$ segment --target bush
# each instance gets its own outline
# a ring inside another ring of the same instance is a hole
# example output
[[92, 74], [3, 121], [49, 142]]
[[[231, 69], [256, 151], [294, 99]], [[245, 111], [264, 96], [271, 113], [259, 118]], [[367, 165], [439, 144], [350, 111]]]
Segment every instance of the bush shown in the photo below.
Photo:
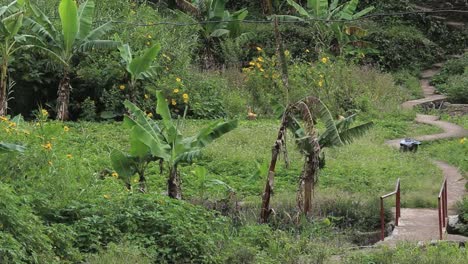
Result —
[[53, 216], [49, 216], [49, 221], [58, 222], [70, 226], [76, 234], [75, 241], [75, 247], [79, 248], [81, 252], [95, 253], [111, 243], [119, 243], [126, 241], [137, 247], [147, 250], [154, 261], [177, 263], [185, 262], [210, 263], [217, 262], [218, 250], [217, 244], [221, 241], [224, 224], [223, 218], [217, 218], [211, 213], [199, 207], [158, 195], [143, 195], [135, 194], [126, 196], [107, 196], [95, 201], [81, 201], [60, 210]]
[[12, 189], [0, 182], [0, 261], [3, 263], [31, 263], [35, 262], [44, 263], [48, 263], [53, 257], [51, 241], [45, 233], [45, 229], [38, 217], [33, 214], [32, 210], [28, 205], [24, 203], [23, 199], [15, 194]]
[[444, 90], [450, 102], [455, 103], [467, 104], [468, 102], [468, 69], [464, 74], [460, 75], [451, 76], [447, 81], [447, 83], [442, 86], [442, 90]]
[[426, 37], [421, 31], [414, 27], [402, 25], [391, 25], [384, 28], [380, 25], [371, 30], [371, 34], [366, 38], [370, 42], [379, 50], [379, 54], [376, 56], [372, 55], [371, 58], [377, 62], [381, 67], [387, 70], [404, 69], [416, 70], [431, 65], [439, 59], [442, 53], [440, 47]]
[[445, 92], [445, 91], [441, 85], [445, 84], [448, 80], [450, 76], [457, 75], [461, 75], [465, 72], [465, 68], [468, 67], [468, 53], [461, 58], [448, 60], [443, 66], [440, 72], [434, 76], [431, 80], [431, 84], [436, 86], [441, 92]]

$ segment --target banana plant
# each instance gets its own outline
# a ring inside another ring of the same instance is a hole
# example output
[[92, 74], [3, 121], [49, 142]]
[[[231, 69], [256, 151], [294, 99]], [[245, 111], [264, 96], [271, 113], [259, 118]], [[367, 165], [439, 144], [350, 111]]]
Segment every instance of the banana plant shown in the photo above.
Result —
[[130, 100], [135, 103], [135, 92], [136, 86], [138, 81], [143, 79], [156, 76], [152, 65], [154, 61], [158, 55], [161, 49], [160, 44], [156, 44], [144, 50], [142, 55], [138, 56], [133, 56], [131, 48], [128, 44], [122, 44], [120, 38], [116, 35], [115, 37], [117, 42], [121, 43], [118, 49], [119, 49], [121, 58], [127, 72], [130, 76], [129, 86]]
[[247, 9], [245, 8], [231, 13], [226, 7], [227, 0], [193, 0], [192, 2], [185, 0], [175, 1], [179, 7], [186, 12], [191, 14], [195, 14], [196, 20], [202, 23], [200, 30], [201, 38], [203, 42], [202, 55], [202, 65], [203, 69], [208, 69], [212, 67], [216, 60], [215, 58], [216, 48], [224, 38], [237, 39], [241, 38], [244, 39], [253, 37], [253, 33], [243, 33], [241, 25], [243, 20], [247, 17], [248, 13]]
[[0, 116], [6, 116], [8, 109], [8, 95], [7, 91], [8, 85], [8, 69], [10, 60], [16, 51], [24, 47], [24, 46], [16, 40], [19, 36], [19, 32], [23, 24], [25, 3], [26, 0], [16, 0], [5, 6], [0, 7], [0, 37], [1, 41], [0, 52], [1, 57], [0, 82]]
[[150, 118], [140, 109], [130, 101], [126, 101], [125, 105], [130, 114], [124, 117], [124, 125], [130, 129], [130, 150], [128, 154], [118, 150], [111, 151], [111, 160], [114, 168], [127, 185], [129, 187], [131, 177], [138, 173], [141, 191], [146, 191], [146, 181], [144, 172], [149, 163], [158, 161], [162, 167], [166, 167], [169, 173], [167, 184], [168, 194], [171, 198], [182, 199], [179, 165], [190, 164], [194, 159], [200, 155], [202, 149], [216, 139], [229, 132], [237, 127], [237, 121], [217, 121], [200, 130], [197, 135], [190, 137], [184, 137], [178, 127], [178, 122], [172, 119], [167, 102], [161, 92], [156, 93], [157, 100], [156, 113], [160, 116], [162, 120], [158, 122]]
[[86, 0], [78, 7], [75, 0], [61, 0], [58, 8], [61, 24], [61, 30], [57, 29], [47, 16], [39, 9], [30, 3], [29, 7], [33, 15], [27, 22], [38, 37], [30, 36], [28, 40], [33, 42], [36, 46], [44, 51], [58, 64], [62, 67], [62, 78], [59, 84], [58, 90], [57, 107], [57, 119], [62, 121], [69, 119], [69, 105], [71, 88], [70, 74], [73, 68], [72, 61], [73, 57], [83, 52], [98, 49], [105, 49], [116, 48], [119, 43], [111, 40], [106, 40], [102, 39], [112, 28], [110, 21], [93, 29], [93, 17], [95, 9], [95, 3], [91, 0]]
[[315, 19], [323, 20], [323, 22], [312, 23], [318, 32], [318, 38], [321, 44], [326, 47], [339, 54], [342, 54], [344, 47], [348, 44], [356, 43], [365, 32], [363, 29], [355, 27], [349, 27], [343, 22], [347, 21], [351, 22], [352, 21], [361, 18], [374, 10], [374, 6], [370, 6], [360, 11], [356, 11], [360, 0], [351, 0], [340, 4], [340, 0], [333, 0], [330, 4], [328, 0], [308, 0], [305, 8], [300, 5], [293, 0], [287, 0], [288, 4], [296, 10], [299, 16], [293, 16], [287, 15], [279, 17], [285, 20], [290, 20], [308, 22], [308, 23]]
[[[264, 193], [262, 197], [262, 205], [260, 223], [266, 223], [271, 212], [270, 205], [270, 200], [273, 187], [275, 168], [278, 155], [281, 150], [285, 148], [285, 140], [286, 130], [289, 129], [294, 136], [296, 144], [299, 150], [304, 157], [305, 162], [299, 184], [297, 199], [298, 207], [306, 214], [310, 214], [312, 207], [312, 197], [313, 191], [318, 180], [319, 171], [324, 162], [321, 152], [324, 148], [331, 147], [337, 147], [349, 144], [356, 138], [363, 136], [373, 125], [372, 121], [358, 126], [350, 127], [356, 115], [354, 115], [335, 121], [327, 107], [320, 99], [310, 96], [287, 107], [283, 113], [282, 122], [278, 138], [273, 149], [272, 161], [271, 161]], [[317, 130], [315, 124], [319, 118], [325, 124], [325, 130], [321, 135]]]

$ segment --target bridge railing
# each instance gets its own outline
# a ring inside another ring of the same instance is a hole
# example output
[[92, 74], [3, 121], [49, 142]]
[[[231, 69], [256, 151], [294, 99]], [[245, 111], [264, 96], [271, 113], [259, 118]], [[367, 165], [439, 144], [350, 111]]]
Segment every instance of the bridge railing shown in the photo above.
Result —
[[447, 198], [447, 178], [445, 178], [442, 184], [438, 197], [438, 208], [439, 228], [439, 236], [440, 240], [443, 240], [443, 229], [447, 224], [446, 220], [448, 215]]
[[381, 231], [381, 241], [383, 241], [385, 237], [385, 214], [384, 203], [384, 199], [389, 197], [395, 195], [396, 199], [395, 203], [396, 207], [395, 220], [395, 226], [398, 226], [400, 215], [401, 206], [400, 201], [401, 196], [400, 187], [400, 180], [398, 177], [395, 189], [393, 192], [386, 194], [380, 197], [380, 211]]

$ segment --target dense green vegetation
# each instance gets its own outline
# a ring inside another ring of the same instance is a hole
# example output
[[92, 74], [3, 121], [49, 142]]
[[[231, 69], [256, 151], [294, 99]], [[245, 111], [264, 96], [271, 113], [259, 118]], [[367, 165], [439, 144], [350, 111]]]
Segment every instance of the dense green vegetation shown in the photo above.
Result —
[[[399, 108], [403, 101], [422, 97], [418, 75], [423, 68], [465, 48], [467, 38], [463, 31], [448, 27], [432, 16], [420, 13], [394, 16], [366, 16], [372, 14], [417, 10], [413, 1], [348, 0], [344, 1], [252, 1], [198, 0], [191, 1], [93, 0], [0, 0], [0, 49], [1, 53], [0, 116], [0, 263], [338, 263], [465, 263], [468, 258], [465, 251], [447, 243], [422, 249], [409, 245], [353, 253], [352, 248], [377, 242], [380, 230], [378, 196], [393, 191], [397, 178], [402, 179], [402, 207], [432, 208], [436, 206], [442, 173], [430, 160], [434, 158], [449, 162], [467, 174], [468, 141], [460, 139], [427, 143], [416, 153], [401, 153], [385, 144], [386, 140], [441, 132], [438, 128], [413, 122], [416, 112]], [[450, 60], [432, 82], [454, 102], [466, 103], [467, 54], [463, 58]], [[280, 141], [269, 214], [266, 224], [259, 224], [265, 185], [281, 120], [287, 120], [290, 130]], [[313, 194], [309, 211], [301, 203], [302, 183], [313, 174]], [[467, 117], [442, 117], [467, 128]], [[392, 221], [392, 201], [387, 201], [385, 211], [386, 222]], [[458, 206], [466, 220], [468, 199]], [[272, 14], [278, 15], [278, 27], [273, 24]], [[354, 126], [364, 130], [347, 134]]]

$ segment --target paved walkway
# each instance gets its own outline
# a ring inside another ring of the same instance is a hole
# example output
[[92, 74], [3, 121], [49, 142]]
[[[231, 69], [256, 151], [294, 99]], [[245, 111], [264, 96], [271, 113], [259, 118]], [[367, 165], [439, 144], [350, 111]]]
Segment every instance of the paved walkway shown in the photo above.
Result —
[[[439, 240], [438, 209], [402, 208], [399, 226], [395, 228], [391, 236], [387, 237], [383, 242], [377, 244], [394, 245], [400, 241], [426, 241]], [[433, 161], [435, 165], [440, 168], [447, 179], [449, 215], [455, 213], [455, 206], [457, 201], [461, 200], [466, 193], [465, 190], [466, 179], [460, 173], [457, 168], [441, 161]], [[437, 134], [421, 136], [414, 138], [423, 142], [443, 139], [458, 138], [468, 136], [468, 131], [457, 125], [448, 122], [442, 121], [436, 116], [418, 114], [415, 120], [417, 122], [432, 125], [440, 128], [445, 132]], [[424, 98], [403, 103], [401, 108], [410, 109], [421, 104], [432, 103], [446, 100], [446, 96], [436, 94], [435, 88], [429, 84], [430, 78], [437, 73], [441, 65], [437, 63], [434, 68], [424, 71], [421, 75], [420, 83], [424, 94]], [[444, 238], [448, 240], [459, 241], [468, 241], [468, 237], [444, 234]], [[399, 149], [399, 143], [402, 139], [388, 140], [386, 144]], [[433, 184], [441, 185], [442, 182]]]

